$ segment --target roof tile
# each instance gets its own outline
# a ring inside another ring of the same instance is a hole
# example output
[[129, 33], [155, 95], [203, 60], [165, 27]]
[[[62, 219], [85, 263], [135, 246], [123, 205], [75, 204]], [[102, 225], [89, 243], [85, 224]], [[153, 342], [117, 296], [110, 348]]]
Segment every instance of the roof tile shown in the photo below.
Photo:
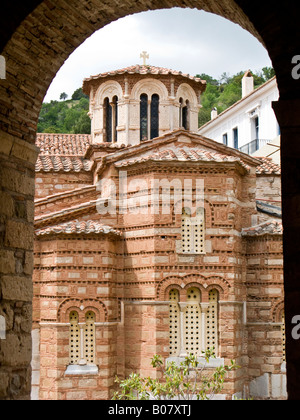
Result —
[[119, 236], [121, 235], [121, 232], [111, 227], [92, 220], [82, 221], [74, 220], [68, 222], [47, 227], [36, 230], [35, 233], [38, 236], [43, 236], [53, 234], [101, 234], [99, 233], [106, 234], [113, 234]]
[[256, 168], [256, 173], [260, 175], [266, 174], [267, 175], [271, 175], [275, 174], [277, 175], [281, 175], [281, 168], [278, 164], [274, 163], [272, 159], [268, 157], [257, 157], [262, 163], [261, 165]]
[[260, 236], [268, 234], [282, 234], [283, 232], [283, 226], [281, 221], [274, 220], [270, 220], [259, 225], [247, 228], [242, 229], [242, 236]]
[[140, 74], [163, 75], [167, 75], [182, 76], [194, 81], [204, 84], [206, 84], [206, 81], [204, 81], [199, 78], [191, 76], [188, 74], [184, 74], [180, 71], [177, 71], [166, 68], [149, 65], [141, 65], [137, 64], [124, 68], [120, 69], [102, 73], [97, 75], [91, 76], [88, 78], [84, 79], [84, 83], [95, 79], [109, 77], [107, 76], [121, 75], [126, 73], [130, 74], [134, 74], [136, 73]]
[[40, 149], [40, 155], [48, 155], [53, 156], [57, 155], [64, 156], [84, 156], [88, 147], [91, 143], [91, 135], [85, 134], [52, 134], [42, 133], [37, 135], [36, 140], [36, 144]]
[[71, 157], [63, 156], [39, 155], [36, 164], [35, 168], [36, 172], [61, 172], [59, 171], [68, 172], [78, 172], [83, 171], [87, 172], [91, 170], [92, 164], [90, 160], [83, 159], [81, 156], [77, 157]]

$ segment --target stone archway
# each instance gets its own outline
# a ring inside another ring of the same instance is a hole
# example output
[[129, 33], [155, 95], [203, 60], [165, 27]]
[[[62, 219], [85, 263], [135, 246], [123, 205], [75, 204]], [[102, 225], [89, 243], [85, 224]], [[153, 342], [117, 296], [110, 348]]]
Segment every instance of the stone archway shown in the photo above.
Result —
[[293, 57], [299, 54], [298, 12], [299, 7], [294, 0], [273, 3], [271, 9], [268, 3], [255, 0], [224, 0], [220, 2], [209, 0], [153, 0], [137, 2], [133, 0], [73, 0], [69, 2], [62, 0], [29, 0], [25, 3], [17, 0], [2, 7], [0, 19], [0, 53], [6, 60], [6, 79], [0, 81], [0, 187], [0, 276], [0, 316], [5, 316], [8, 331], [6, 339], [0, 342], [0, 398], [12, 399], [29, 398], [30, 384], [32, 285], [31, 279], [33, 267], [33, 220], [34, 166], [38, 151], [34, 144], [36, 127], [40, 108], [47, 89], [58, 70], [73, 50], [94, 32], [110, 22], [126, 15], [147, 10], [175, 7], [197, 8], [220, 15], [240, 25], [254, 35], [266, 46], [276, 72], [281, 99], [274, 106], [281, 127], [282, 139], [282, 173], [285, 274], [288, 390], [290, 400], [300, 396], [300, 362], [298, 358], [300, 342], [291, 338], [292, 318], [298, 314], [300, 305], [300, 292], [298, 284], [298, 255], [300, 230], [299, 203], [299, 170], [300, 150], [297, 139], [300, 133], [300, 125], [298, 118], [300, 107], [300, 81], [291, 76]]

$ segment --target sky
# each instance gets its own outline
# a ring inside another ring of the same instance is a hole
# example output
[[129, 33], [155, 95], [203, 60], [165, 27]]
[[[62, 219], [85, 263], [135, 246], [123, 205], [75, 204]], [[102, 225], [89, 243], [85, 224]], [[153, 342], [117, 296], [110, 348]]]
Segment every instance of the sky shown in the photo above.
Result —
[[225, 72], [231, 75], [250, 69], [255, 72], [272, 65], [267, 51], [255, 37], [238, 25], [216, 15], [194, 9], [183, 9], [176, 8], [144, 12], [128, 16], [115, 21], [96, 32], [77, 48], [68, 58], [58, 72], [52, 82], [43, 101], [48, 102], [59, 99], [61, 93], [65, 91], [70, 99], [75, 90], [82, 86], [83, 79], [87, 77], [105, 72], [143, 63], [139, 53], [146, 50], [149, 56], [147, 64], [181, 71], [194, 76], [198, 74], [205, 73], [217, 79]]

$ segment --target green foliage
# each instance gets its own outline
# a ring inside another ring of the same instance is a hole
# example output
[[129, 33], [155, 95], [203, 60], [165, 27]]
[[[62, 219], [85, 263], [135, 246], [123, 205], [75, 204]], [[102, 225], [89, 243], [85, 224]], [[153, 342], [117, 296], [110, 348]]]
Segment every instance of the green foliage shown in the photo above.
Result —
[[[59, 96], [62, 101], [53, 101], [43, 104], [41, 110], [38, 123], [38, 132], [43, 133], [74, 133], [90, 134], [91, 130], [91, 125], [90, 120], [87, 114], [89, 109], [89, 97], [82, 92], [82, 88], [78, 88], [73, 93], [70, 100], [67, 100], [68, 95], [64, 92]], [[242, 94], [241, 87], [241, 81], [245, 72], [240, 72], [231, 77], [228, 73], [223, 73], [218, 80], [204, 73], [196, 76], [207, 81], [207, 86], [206, 90], [202, 96], [202, 108], [199, 113], [199, 126], [203, 125], [211, 119], [211, 111], [215, 106], [220, 114], [221, 113], [236, 102], [241, 99]], [[274, 69], [270, 67], [265, 67], [256, 74], [252, 73], [254, 77], [254, 86], [256, 88], [271, 78], [275, 75]]]
[[71, 100], [64, 100], [63, 102], [57, 101], [52, 101], [49, 103], [43, 103], [40, 113], [39, 118], [37, 131], [40, 133], [63, 133], [86, 134], [90, 134], [91, 130], [91, 122], [88, 115], [89, 105], [89, 100], [87, 96], [82, 93], [82, 89], [80, 88], [73, 93]]
[[233, 370], [239, 368], [232, 360], [230, 365], [222, 366], [212, 369], [208, 369], [207, 365], [210, 359], [215, 357], [214, 348], [202, 352], [206, 363], [200, 364], [196, 356], [191, 354], [185, 357], [185, 360], [178, 365], [174, 362], [168, 362], [165, 367], [161, 356], [156, 355], [152, 358], [151, 365], [162, 373], [162, 380], [154, 379], [150, 377], [144, 378], [136, 373], [130, 374], [128, 378], [124, 380], [116, 379], [116, 383], [119, 383], [120, 391], [114, 393], [113, 399], [116, 400], [163, 400], [180, 399], [189, 400], [193, 399], [202, 400], [210, 400], [214, 395], [222, 390], [225, 378], [228, 373]]
[[71, 100], [81, 100], [79, 99], [84, 98], [89, 99], [89, 97], [83, 93], [82, 88], [78, 88], [78, 89], [73, 92], [75, 93], [73, 93], [71, 98], [73, 99]]
[[[207, 82], [207, 86], [206, 90], [202, 96], [202, 108], [199, 113], [199, 125], [200, 127], [211, 119], [211, 110], [216, 107], [219, 114], [224, 111], [242, 98], [242, 79], [245, 73], [244, 70], [231, 77], [228, 73], [223, 73], [218, 80], [215, 79], [208, 75], [204, 74], [196, 75]], [[254, 80], [254, 87], [256, 88], [275, 76], [275, 72], [273, 68], [269, 67], [265, 67], [256, 73], [252, 72]]]
[[66, 100], [68, 96], [68, 95], [64, 92], [60, 94], [60, 100]]

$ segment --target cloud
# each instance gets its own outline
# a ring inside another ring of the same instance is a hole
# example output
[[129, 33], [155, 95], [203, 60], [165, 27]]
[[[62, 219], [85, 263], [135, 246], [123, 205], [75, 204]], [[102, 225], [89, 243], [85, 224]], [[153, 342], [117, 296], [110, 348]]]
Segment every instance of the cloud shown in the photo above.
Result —
[[153, 65], [170, 68], [194, 75], [198, 73], [207, 73], [216, 78], [224, 72], [234, 74], [242, 70], [257, 69], [271, 65], [267, 52], [257, 39], [237, 25], [217, 15], [193, 9], [181, 9], [175, 8], [144, 12], [126, 17], [113, 22], [96, 32], [75, 50], [58, 72], [47, 93], [45, 100], [59, 99], [60, 93], [67, 92], [70, 97], [75, 90], [82, 85], [82, 80], [86, 77], [108, 71], [125, 67], [142, 62], [140, 58], [140, 52], [146, 50], [150, 55], [149, 63]]

